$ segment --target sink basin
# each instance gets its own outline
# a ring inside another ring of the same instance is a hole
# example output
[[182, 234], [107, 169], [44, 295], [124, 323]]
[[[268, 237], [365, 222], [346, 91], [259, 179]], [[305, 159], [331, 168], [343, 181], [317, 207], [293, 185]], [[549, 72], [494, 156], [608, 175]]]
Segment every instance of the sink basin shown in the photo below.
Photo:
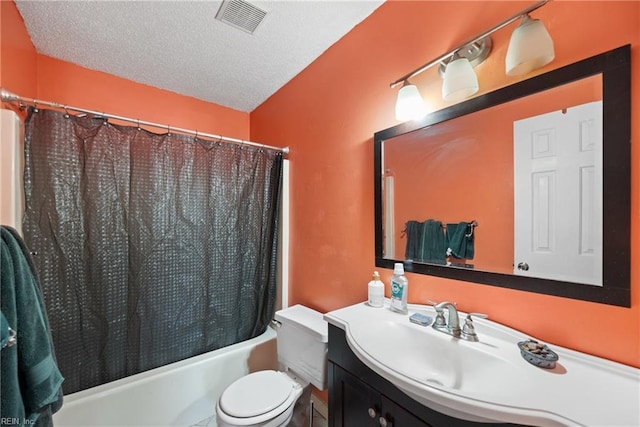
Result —
[[399, 321], [398, 315], [390, 312], [384, 314], [392, 314], [392, 319], [383, 320], [374, 327], [368, 322], [353, 322], [349, 328], [349, 339], [353, 346], [363, 343], [379, 343], [379, 345], [359, 345], [365, 357], [378, 362], [397, 374], [409, 377], [419, 383], [464, 391], [469, 393], [480, 392], [487, 392], [487, 385], [493, 380], [492, 376], [501, 369], [505, 369], [511, 362], [506, 358], [501, 356], [496, 347], [481, 343], [472, 343], [458, 339], [437, 331], [430, 327], [419, 326], [407, 321]]
[[[448, 415], [472, 421], [489, 422], [508, 422], [544, 426], [573, 425], [629, 426], [640, 425], [640, 370], [624, 365], [556, 346], [549, 345], [560, 357], [554, 369], [545, 369], [532, 365], [522, 358], [517, 343], [531, 337], [487, 319], [473, 320], [480, 342], [465, 341], [435, 330], [430, 326], [422, 326], [409, 322], [409, 316], [390, 311], [386, 300], [386, 308], [374, 308], [362, 303], [327, 313], [324, 318], [330, 323], [344, 330], [349, 347], [362, 362], [418, 402]], [[417, 312], [436, 317], [432, 307], [420, 305], [410, 305], [410, 314]], [[461, 321], [465, 314], [460, 312]]]

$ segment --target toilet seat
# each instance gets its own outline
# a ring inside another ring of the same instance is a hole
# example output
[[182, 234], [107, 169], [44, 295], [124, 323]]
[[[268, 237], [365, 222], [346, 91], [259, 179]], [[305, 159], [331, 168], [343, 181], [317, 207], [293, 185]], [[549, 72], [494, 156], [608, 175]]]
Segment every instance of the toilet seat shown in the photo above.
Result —
[[223, 393], [218, 402], [218, 414], [224, 421], [234, 425], [251, 425], [261, 423], [269, 420], [284, 412], [295, 403], [302, 391], [302, 386], [283, 372], [268, 370], [257, 372], [244, 376], [229, 386]]

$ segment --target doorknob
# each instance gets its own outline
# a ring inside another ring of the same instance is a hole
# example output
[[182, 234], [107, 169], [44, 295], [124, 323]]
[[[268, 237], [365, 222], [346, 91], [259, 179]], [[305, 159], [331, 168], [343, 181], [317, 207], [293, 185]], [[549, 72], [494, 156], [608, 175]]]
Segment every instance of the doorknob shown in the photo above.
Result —
[[380, 417], [379, 419], [379, 423], [380, 427], [393, 427], [393, 423], [385, 418], [386, 417]]
[[529, 265], [525, 262], [519, 262], [517, 266], [518, 269], [524, 271], [528, 271], [529, 269]]

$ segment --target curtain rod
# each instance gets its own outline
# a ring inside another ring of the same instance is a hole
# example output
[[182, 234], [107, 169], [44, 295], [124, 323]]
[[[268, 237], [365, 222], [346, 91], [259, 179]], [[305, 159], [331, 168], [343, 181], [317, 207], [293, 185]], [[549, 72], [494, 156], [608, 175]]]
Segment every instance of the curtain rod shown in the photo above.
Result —
[[249, 141], [219, 135], [204, 133], [194, 130], [187, 129], [131, 118], [109, 114], [52, 102], [26, 98], [19, 96], [8, 91], [0, 87], [0, 97], [3, 102], [12, 103], [31, 104], [35, 107], [43, 106], [62, 110], [95, 115], [109, 119], [118, 120], [137, 124], [138, 126], [142, 125], [162, 129], [166, 129], [169, 133], [173, 131], [184, 134], [193, 135], [196, 137], [203, 137], [220, 141], [242, 145], [249, 145], [275, 151], [279, 151], [285, 155], [289, 153], [289, 147], [277, 147]]

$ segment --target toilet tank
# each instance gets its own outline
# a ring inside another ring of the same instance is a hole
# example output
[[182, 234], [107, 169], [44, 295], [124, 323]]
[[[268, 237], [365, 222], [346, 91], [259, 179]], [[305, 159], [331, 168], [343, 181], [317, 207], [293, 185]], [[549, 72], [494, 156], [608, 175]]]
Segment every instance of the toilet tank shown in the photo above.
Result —
[[297, 305], [275, 312], [275, 320], [281, 323], [277, 330], [277, 350], [279, 362], [292, 371], [321, 390], [325, 389], [327, 385], [327, 360], [328, 338], [328, 325], [321, 313], [301, 305]]

